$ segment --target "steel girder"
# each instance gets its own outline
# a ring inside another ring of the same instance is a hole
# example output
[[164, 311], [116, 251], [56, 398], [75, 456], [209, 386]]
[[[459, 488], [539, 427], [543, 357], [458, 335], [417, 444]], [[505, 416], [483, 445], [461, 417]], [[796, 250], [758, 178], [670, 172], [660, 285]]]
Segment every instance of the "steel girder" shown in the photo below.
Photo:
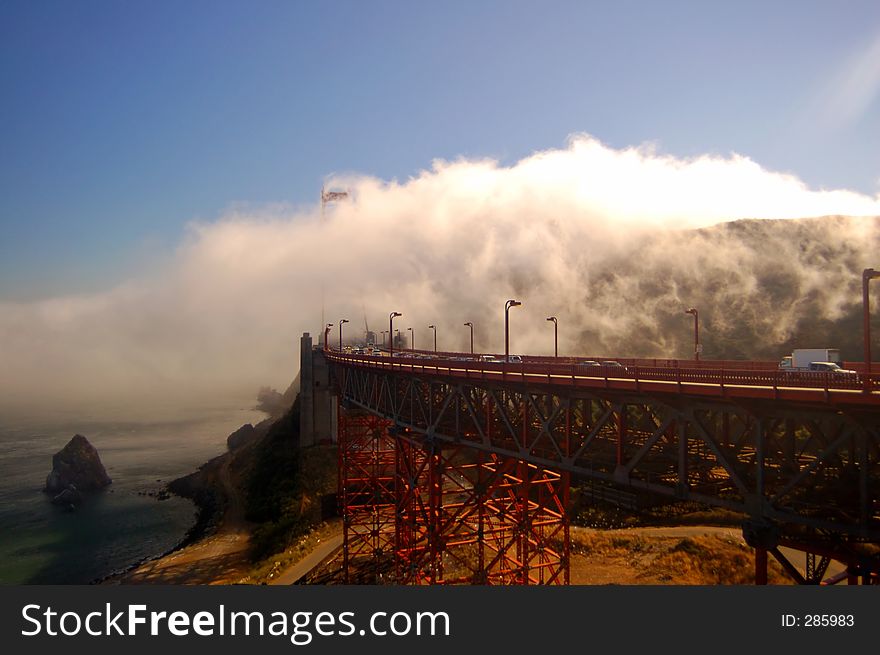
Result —
[[435, 441], [392, 427], [392, 423], [367, 412], [339, 409], [340, 500], [344, 522], [343, 569], [345, 582], [350, 582], [355, 569], [374, 573], [374, 580], [410, 584], [567, 584], [569, 580], [569, 533], [565, 508], [568, 502], [568, 476], [515, 458], [505, 457]]
[[399, 469], [398, 544], [397, 552], [398, 582], [414, 584], [564, 584], [568, 582], [569, 537], [565, 509], [568, 487], [566, 476], [514, 458], [505, 458], [464, 447], [424, 441], [404, 430], [398, 436]]
[[730, 509], [747, 515], [751, 523], [764, 529], [770, 526], [778, 539], [835, 542], [867, 541], [880, 544], [880, 412], [866, 409], [847, 411], [828, 405], [794, 406], [772, 401], [756, 401], [746, 405], [683, 396], [671, 398], [617, 391], [561, 390], [556, 386], [427, 377], [335, 364], [337, 382], [344, 400], [388, 418], [397, 426], [428, 440], [468, 446], [495, 455], [522, 459], [538, 466], [598, 479], [635, 489]]

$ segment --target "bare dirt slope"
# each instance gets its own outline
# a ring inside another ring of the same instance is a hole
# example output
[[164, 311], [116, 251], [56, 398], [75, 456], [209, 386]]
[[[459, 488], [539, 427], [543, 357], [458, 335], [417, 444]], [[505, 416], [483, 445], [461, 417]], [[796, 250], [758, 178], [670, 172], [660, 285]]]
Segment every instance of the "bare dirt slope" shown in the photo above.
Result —
[[[616, 584], [623, 585], [691, 585], [754, 584], [754, 551], [745, 544], [740, 529], [728, 527], [696, 526], [644, 527], [611, 530], [599, 530], [587, 528], [572, 528], [571, 584], [584, 585]], [[771, 561], [768, 572], [770, 584], [791, 584], [776, 561]]]

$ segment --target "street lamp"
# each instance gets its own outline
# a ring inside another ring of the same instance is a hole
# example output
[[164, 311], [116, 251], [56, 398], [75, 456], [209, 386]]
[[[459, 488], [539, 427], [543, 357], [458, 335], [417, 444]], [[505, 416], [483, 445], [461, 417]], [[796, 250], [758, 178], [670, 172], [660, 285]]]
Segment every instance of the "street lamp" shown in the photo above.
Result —
[[350, 322], [346, 319], [341, 319], [339, 322], [339, 351], [341, 352], [343, 348], [342, 347], [342, 324]]
[[473, 323], [471, 322], [466, 322], [463, 326], [468, 326], [470, 329], [470, 352], [473, 356], [474, 351], [473, 330]]
[[434, 349], [435, 354], [437, 351], [437, 339], [436, 326], [434, 325], [429, 325], [428, 327], [429, 329], [433, 329]]
[[505, 362], [509, 361], [509, 309], [512, 307], [521, 306], [522, 302], [511, 299], [506, 301], [505, 306]]
[[323, 347], [325, 350], [329, 350], [329, 346], [328, 337], [329, 332], [335, 325], [331, 323], [329, 323], [325, 326], [323, 342]]
[[[864, 347], [865, 369], [866, 376], [871, 374], [871, 355], [870, 332], [869, 293], [869, 280], [880, 277], [880, 272], [876, 271], [872, 268], [868, 268], [863, 270], [863, 329]], [[866, 379], [866, 385], [868, 384]]]
[[699, 361], [700, 359], [701, 346], [699, 340], [699, 327], [698, 310], [692, 307], [687, 309], [685, 313], [694, 315], [694, 351], [695, 361]]
[[393, 357], [393, 330], [394, 332], [393, 324], [393, 320], [395, 317], [402, 316], [402, 314], [395, 311], [390, 313], [389, 318], [389, 355]]
[[554, 357], [558, 357], [558, 322], [557, 317], [553, 316], [546, 318], [547, 321], [552, 321], [554, 324]]
[[414, 350], [414, 332], [412, 327], [408, 327], [407, 330], [411, 332], [411, 350]]

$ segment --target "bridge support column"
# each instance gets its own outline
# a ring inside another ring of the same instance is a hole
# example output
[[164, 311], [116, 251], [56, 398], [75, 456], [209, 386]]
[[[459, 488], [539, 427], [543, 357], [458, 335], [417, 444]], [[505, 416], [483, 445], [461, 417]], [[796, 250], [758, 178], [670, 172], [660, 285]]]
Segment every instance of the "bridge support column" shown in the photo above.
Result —
[[684, 418], [680, 418], [678, 421], [671, 424], [671, 429], [674, 425], [677, 433], [677, 474], [676, 493], [679, 498], [686, 498], [689, 491], [689, 472], [687, 426]]
[[328, 443], [336, 440], [338, 429], [337, 399], [331, 385], [329, 365], [322, 350], [312, 347], [312, 339], [309, 333], [304, 333], [300, 342], [300, 446], [309, 446], [319, 443]]
[[396, 554], [398, 583], [414, 584], [566, 584], [569, 580], [569, 534], [567, 517], [564, 510], [568, 502], [568, 476], [537, 467], [518, 459], [488, 455], [463, 447], [417, 442], [413, 435], [404, 432], [398, 439], [398, 497]]
[[395, 435], [397, 471], [396, 489], [395, 560], [397, 582], [405, 584], [414, 584], [421, 580], [424, 573], [425, 558], [429, 556], [428, 548], [429, 535], [425, 530], [425, 522], [419, 520], [421, 490], [430, 488], [428, 458], [420, 447], [398, 434]]
[[379, 583], [387, 578], [393, 564], [396, 519], [395, 472], [395, 443], [388, 433], [390, 422], [367, 412], [347, 410], [339, 410], [339, 501], [343, 524], [343, 582]]
[[563, 474], [514, 458], [506, 458], [493, 455], [481, 467], [484, 490], [484, 538], [480, 546], [485, 564], [484, 575], [488, 584], [568, 584], [570, 549], [567, 509], [569, 489], [569, 474]]
[[847, 585], [858, 585], [859, 583], [858, 572], [856, 567], [852, 565], [848, 567], [846, 572], [847, 576]]
[[828, 557], [823, 558], [817, 563], [816, 558], [816, 554], [808, 551], [805, 555], [805, 574], [804, 579], [811, 584], [818, 584], [821, 582], [829, 563]]
[[364, 411], [339, 410], [339, 495], [344, 524], [343, 547], [343, 576], [345, 582], [420, 584], [565, 584], [569, 582], [568, 476], [515, 458], [500, 456], [425, 438]]
[[768, 552], [766, 548], [757, 547], [755, 550], [755, 585], [767, 585], [768, 581]]

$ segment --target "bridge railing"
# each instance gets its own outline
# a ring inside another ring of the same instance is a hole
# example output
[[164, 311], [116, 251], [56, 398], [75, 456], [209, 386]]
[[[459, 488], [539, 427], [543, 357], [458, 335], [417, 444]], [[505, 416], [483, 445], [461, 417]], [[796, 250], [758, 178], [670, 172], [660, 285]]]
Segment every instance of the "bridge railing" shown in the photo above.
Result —
[[584, 366], [581, 360], [524, 357], [522, 362], [480, 361], [462, 353], [436, 353], [424, 351], [398, 351], [393, 358], [386, 355], [357, 355], [331, 350], [326, 351], [330, 359], [355, 365], [414, 373], [499, 381], [545, 382], [549, 384], [572, 384], [576, 386], [597, 386], [639, 389], [641, 383], [673, 385], [680, 391], [685, 384], [692, 393], [699, 387], [715, 387], [723, 396], [725, 389], [748, 388], [777, 391], [781, 389], [795, 390], [867, 392], [880, 391], [880, 374], [842, 374], [823, 372], [790, 372], [768, 367], [771, 362], [700, 361], [698, 367], [681, 360], [651, 360], [615, 359], [622, 366]]

